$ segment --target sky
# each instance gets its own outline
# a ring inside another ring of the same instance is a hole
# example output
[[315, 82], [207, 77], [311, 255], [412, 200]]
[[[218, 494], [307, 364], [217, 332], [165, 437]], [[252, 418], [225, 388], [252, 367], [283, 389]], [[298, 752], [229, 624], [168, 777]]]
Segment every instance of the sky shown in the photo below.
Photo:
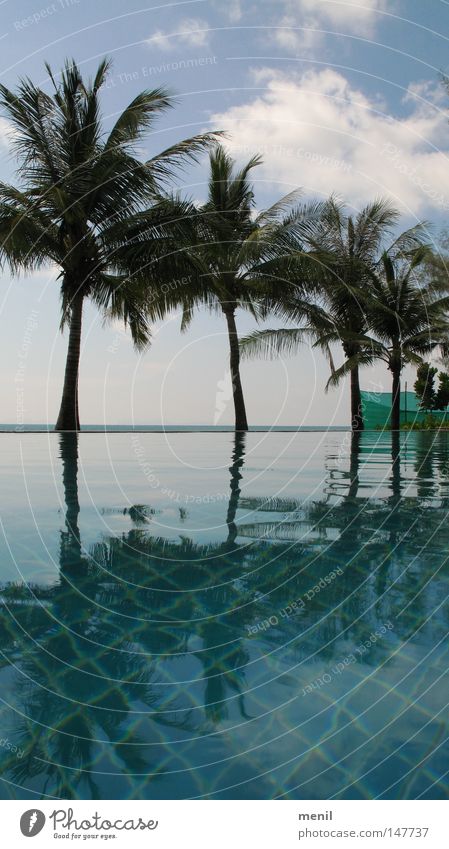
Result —
[[[323, 198], [334, 192], [354, 213], [378, 195], [391, 198], [402, 213], [401, 229], [426, 220], [431, 240], [436, 240], [449, 221], [449, 98], [441, 83], [441, 75], [449, 72], [449, 2], [445, 0], [263, 0], [187, 0], [182, 3], [108, 0], [1, 0], [0, 5], [0, 80], [12, 89], [23, 75], [45, 88], [50, 84], [43, 62], [48, 61], [56, 73], [67, 57], [74, 57], [86, 75], [92, 75], [104, 54], [114, 62], [102, 101], [105, 126], [144, 88], [168, 87], [176, 97], [176, 107], [164, 115], [140, 148], [146, 158], [180, 139], [205, 130], [226, 130], [228, 149], [240, 164], [259, 151], [264, 163], [253, 172], [258, 210], [300, 187], [304, 198]], [[80, 415], [83, 424], [232, 424], [233, 413], [227, 385], [228, 351], [224, 319], [199, 312], [187, 332], [180, 334], [180, 317], [174, 314], [154, 327], [152, 344], [144, 354], [137, 354], [122, 326], [106, 324], [92, 306], [85, 307], [80, 378]], [[54, 423], [59, 408], [67, 341], [59, 329], [60, 302], [57, 270], [50, 268], [12, 279], [5, 268], [0, 276], [0, 421], [15, 424]], [[305, 344], [298, 355], [273, 361], [243, 362], [242, 377], [250, 425], [340, 425], [349, 423], [349, 395], [346, 383], [325, 393], [329, 365], [318, 351]], [[189, 198], [203, 200], [208, 171], [206, 160], [186, 171], [176, 184]], [[0, 117], [0, 179], [11, 183], [17, 180], [6, 121]], [[381, 366], [362, 371], [362, 387], [374, 391], [390, 391], [389, 375]], [[255, 329], [254, 321], [242, 312], [237, 317], [240, 334]], [[414, 380], [413, 370], [406, 371], [409, 388]]]

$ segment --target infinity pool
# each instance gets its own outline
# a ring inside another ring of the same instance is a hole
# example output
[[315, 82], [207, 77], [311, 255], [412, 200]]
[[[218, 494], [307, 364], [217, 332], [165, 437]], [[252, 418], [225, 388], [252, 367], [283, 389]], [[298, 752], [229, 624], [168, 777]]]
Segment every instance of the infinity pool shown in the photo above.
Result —
[[1, 580], [0, 752], [3, 798], [128, 799], [187, 798], [234, 799], [449, 799], [449, 673], [448, 668], [449, 434], [313, 433], [230, 434], [1, 434], [0, 450], [3, 473], [0, 546]]

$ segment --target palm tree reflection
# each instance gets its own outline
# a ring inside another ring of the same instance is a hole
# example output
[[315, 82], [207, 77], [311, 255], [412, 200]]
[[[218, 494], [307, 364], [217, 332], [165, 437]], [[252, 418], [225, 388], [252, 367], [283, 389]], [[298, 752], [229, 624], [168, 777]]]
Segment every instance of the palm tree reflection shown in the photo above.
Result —
[[236, 432], [234, 441], [234, 445], [231, 465], [229, 469], [230, 473], [230, 495], [226, 520], [228, 528], [228, 536], [227, 543], [234, 544], [237, 537], [238, 530], [235, 521], [237, 511], [241, 492], [240, 486], [240, 482], [242, 478], [242, 468], [244, 464], [245, 448], [246, 433], [242, 432]]
[[[5, 657], [15, 658], [21, 645], [12, 701], [24, 718], [13, 726], [15, 739], [25, 753], [20, 759], [2, 751], [4, 775], [19, 785], [64, 798], [147, 797], [155, 794], [158, 781], [196, 759], [197, 738], [220, 729], [226, 719], [253, 719], [254, 707], [247, 707], [247, 670], [254, 646], [262, 659], [266, 650], [280, 651], [292, 663], [310, 653], [330, 661], [340, 652], [340, 636], [357, 643], [370, 630], [405, 608], [406, 612], [394, 622], [398, 636], [410, 636], [429, 607], [428, 574], [436, 565], [423, 554], [414, 568], [415, 550], [421, 534], [423, 545], [448, 511], [448, 495], [431, 500], [428, 492], [448, 493], [447, 440], [430, 450], [426, 434], [408, 434], [407, 450], [414, 456], [417, 497], [409, 497], [403, 467], [403, 450], [397, 432], [374, 443], [368, 433], [353, 433], [347, 459], [330, 458], [323, 498], [306, 502], [293, 498], [241, 496], [246, 434], [234, 435], [230, 467], [230, 494], [225, 516], [224, 541], [198, 545], [183, 535], [178, 541], [155, 535], [152, 508], [144, 503], [121, 509], [131, 527], [119, 535], [106, 535], [85, 551], [82, 544], [82, 514], [78, 489], [79, 435], [66, 433], [59, 435], [65, 514], [59, 549], [59, 580], [52, 586], [7, 586], [2, 589], [11, 614], [1, 620]], [[378, 498], [373, 496], [375, 482], [368, 480], [366, 471], [377, 467], [383, 476]], [[292, 600], [308, 599], [295, 616], [280, 616]], [[386, 650], [379, 641], [366, 662], [378, 663]], [[310, 590], [338, 568], [339, 576], [317, 592]], [[258, 629], [270, 616], [278, 619], [273, 626]], [[385, 476], [385, 462], [389, 452], [391, 472]], [[238, 520], [239, 508], [244, 508], [247, 518]], [[414, 524], [413, 544], [406, 532]], [[439, 532], [449, 538], [446, 522]]]
[[[245, 715], [242, 692], [247, 655], [233, 629], [238, 626], [238, 617], [231, 615], [238, 596], [233, 580], [242, 555], [236, 543], [236, 523], [244, 449], [244, 434], [235, 435], [230, 473], [230, 496], [226, 519], [228, 534], [224, 544], [200, 546], [185, 538], [175, 543], [151, 535], [148, 517], [152, 511], [143, 504], [124, 510], [134, 526], [126, 533], [101, 540], [84, 553], [79, 525], [80, 505], [78, 489], [79, 435], [73, 432], [59, 435], [65, 508], [64, 527], [60, 534], [58, 583], [50, 588], [32, 587], [33, 605], [16, 611], [30, 642], [22, 663], [25, 681], [17, 683], [16, 696], [25, 718], [15, 732], [25, 753], [22, 759], [10, 758], [4, 767], [16, 783], [27, 785], [36, 780], [41, 792], [64, 798], [103, 798], [108, 779], [97, 775], [96, 765], [101, 757], [106, 775], [114, 770], [134, 777], [128, 781], [133, 793], [141, 792], [150, 770], [161, 777], [166, 757], [161, 754], [172, 732], [192, 737], [225, 718], [227, 689], [238, 699], [241, 715]], [[203, 714], [193, 709], [188, 687], [181, 687], [170, 671], [170, 662], [186, 652], [192, 635], [200, 638], [203, 649], [195, 654], [203, 670], [204, 692]], [[147, 749], [148, 720], [165, 730], [159, 747]], [[18, 588], [5, 588], [12, 603]], [[8, 634], [14, 642], [16, 634], [13, 626]], [[201, 603], [202, 617], [197, 617], [197, 603]], [[154, 684], [162, 681], [166, 686], [155, 689]], [[139, 717], [132, 718], [137, 704]]]
[[60, 456], [62, 461], [62, 478], [65, 508], [65, 530], [61, 531], [60, 554], [60, 562], [61, 574], [69, 573], [79, 577], [78, 569], [83, 569], [84, 565], [81, 553], [81, 545], [80, 534], [78, 525], [80, 510], [78, 491], [78, 432], [66, 432], [59, 435]]

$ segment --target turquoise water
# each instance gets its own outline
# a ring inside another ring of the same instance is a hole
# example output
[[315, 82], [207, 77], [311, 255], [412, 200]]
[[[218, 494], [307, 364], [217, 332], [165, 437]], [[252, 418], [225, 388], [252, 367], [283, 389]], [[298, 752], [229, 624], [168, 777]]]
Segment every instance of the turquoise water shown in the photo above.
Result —
[[194, 434], [2, 434], [0, 445], [3, 476], [0, 547], [1, 576], [0, 749], [2, 798], [57, 798], [372, 799], [449, 798], [448, 660], [449, 434], [366, 434], [306, 433]]

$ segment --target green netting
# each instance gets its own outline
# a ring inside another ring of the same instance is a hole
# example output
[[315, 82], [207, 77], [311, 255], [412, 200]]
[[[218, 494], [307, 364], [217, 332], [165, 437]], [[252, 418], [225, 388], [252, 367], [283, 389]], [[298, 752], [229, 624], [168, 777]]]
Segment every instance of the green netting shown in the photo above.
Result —
[[[365, 427], [370, 428], [389, 426], [391, 407], [391, 393], [378, 393], [366, 391], [362, 391], [362, 400], [364, 412]], [[419, 410], [419, 401], [413, 392], [401, 392], [401, 402], [400, 406], [401, 424], [416, 422], [422, 422], [430, 415], [425, 411]], [[436, 418], [443, 421], [447, 415], [447, 411], [439, 411], [431, 414]]]

